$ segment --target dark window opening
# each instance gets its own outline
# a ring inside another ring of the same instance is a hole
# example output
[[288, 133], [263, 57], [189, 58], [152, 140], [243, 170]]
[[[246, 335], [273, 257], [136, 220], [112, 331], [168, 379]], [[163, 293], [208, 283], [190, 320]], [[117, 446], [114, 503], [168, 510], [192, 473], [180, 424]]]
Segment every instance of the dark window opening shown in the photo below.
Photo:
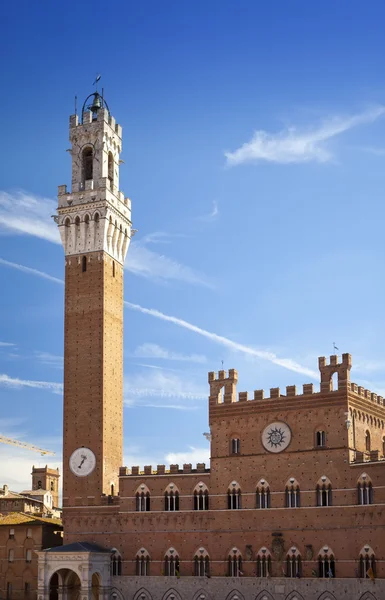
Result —
[[83, 150], [83, 181], [92, 180], [93, 178], [93, 152], [91, 147], [88, 147]]
[[319, 447], [324, 447], [326, 444], [326, 435], [325, 431], [317, 431], [316, 434], [316, 445]]
[[87, 268], [87, 260], [86, 256], [83, 256], [82, 259], [82, 272], [86, 272]]
[[239, 454], [240, 452], [240, 439], [238, 438], [233, 438], [231, 441], [231, 450], [232, 454]]
[[115, 277], [115, 261], [113, 261], [112, 266], [113, 268], [112, 269], [113, 277]]

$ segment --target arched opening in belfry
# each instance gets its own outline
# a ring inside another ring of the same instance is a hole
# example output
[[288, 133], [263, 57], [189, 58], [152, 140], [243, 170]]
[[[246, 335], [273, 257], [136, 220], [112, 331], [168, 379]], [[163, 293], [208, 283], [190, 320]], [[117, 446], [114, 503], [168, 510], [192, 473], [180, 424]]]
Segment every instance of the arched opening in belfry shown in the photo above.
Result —
[[336, 372], [332, 374], [331, 379], [331, 391], [335, 391], [338, 390], [338, 373]]
[[108, 157], [108, 178], [112, 187], [113, 183], [114, 185], [114, 158], [112, 152], [109, 152]]
[[87, 146], [83, 151], [82, 156], [82, 178], [83, 182], [93, 179], [93, 151], [91, 147]]

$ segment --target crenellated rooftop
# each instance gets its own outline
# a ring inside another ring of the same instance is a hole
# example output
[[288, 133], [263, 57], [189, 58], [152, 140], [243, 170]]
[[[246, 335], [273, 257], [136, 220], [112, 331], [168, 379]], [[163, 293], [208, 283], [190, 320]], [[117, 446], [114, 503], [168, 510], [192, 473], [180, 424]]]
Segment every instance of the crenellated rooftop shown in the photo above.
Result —
[[151, 465], [146, 465], [141, 471], [139, 466], [132, 466], [130, 470], [128, 467], [120, 467], [119, 474], [120, 477], [127, 476], [141, 476], [179, 474], [186, 474], [209, 473], [210, 469], [206, 468], [206, 463], [198, 463], [194, 469], [191, 463], [184, 464], [182, 469], [180, 469], [178, 464], [172, 464], [168, 470], [165, 465], [158, 465], [155, 471]]

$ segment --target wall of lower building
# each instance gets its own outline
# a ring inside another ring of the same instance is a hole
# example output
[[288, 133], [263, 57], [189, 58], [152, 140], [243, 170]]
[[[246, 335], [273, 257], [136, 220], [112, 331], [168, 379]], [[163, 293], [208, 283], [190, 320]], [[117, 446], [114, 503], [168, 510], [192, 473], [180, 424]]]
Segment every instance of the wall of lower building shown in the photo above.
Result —
[[294, 600], [383, 600], [385, 596], [385, 580], [376, 580], [375, 585], [373, 581], [337, 579], [333, 580], [274, 579], [240, 578], [205, 578], [135, 577], [113, 577], [112, 582], [112, 599], [114, 592], [116, 600], [135, 600], [139, 599], [148, 600]]

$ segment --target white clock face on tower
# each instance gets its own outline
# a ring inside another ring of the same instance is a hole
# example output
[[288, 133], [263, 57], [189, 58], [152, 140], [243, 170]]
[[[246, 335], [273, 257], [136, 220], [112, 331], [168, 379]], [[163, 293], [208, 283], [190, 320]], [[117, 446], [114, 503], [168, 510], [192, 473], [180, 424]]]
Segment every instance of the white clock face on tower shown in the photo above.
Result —
[[278, 453], [286, 449], [289, 445], [291, 441], [291, 431], [289, 427], [286, 423], [282, 422], [273, 422], [266, 427], [263, 431], [262, 436], [262, 441], [264, 448], [270, 452], [274, 453]]
[[96, 463], [96, 458], [94, 453], [89, 448], [82, 447], [75, 450], [72, 454], [69, 460], [69, 465], [71, 470], [75, 475], [79, 477], [83, 477], [87, 476], [92, 473], [95, 467]]

